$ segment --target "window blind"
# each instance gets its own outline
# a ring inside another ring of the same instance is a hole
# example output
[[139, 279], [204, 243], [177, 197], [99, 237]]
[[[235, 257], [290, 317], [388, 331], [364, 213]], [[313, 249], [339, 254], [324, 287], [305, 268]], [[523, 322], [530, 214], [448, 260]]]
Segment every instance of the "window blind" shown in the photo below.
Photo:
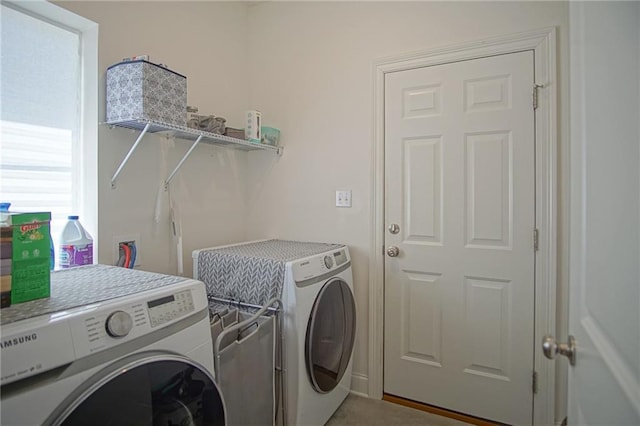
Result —
[[78, 168], [80, 112], [79, 108], [80, 84], [80, 35], [50, 21], [2, 4], [1, 11], [0, 38], [1, 42], [0, 87], [0, 200], [12, 203], [11, 211], [52, 211], [52, 235], [56, 243], [66, 221], [66, 215], [76, 213], [79, 205], [77, 187], [77, 180], [80, 175]]

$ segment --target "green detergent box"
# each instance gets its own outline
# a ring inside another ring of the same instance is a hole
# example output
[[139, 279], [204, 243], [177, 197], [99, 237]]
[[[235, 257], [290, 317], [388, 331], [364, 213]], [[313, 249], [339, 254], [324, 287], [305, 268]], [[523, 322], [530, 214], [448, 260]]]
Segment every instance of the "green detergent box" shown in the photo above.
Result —
[[50, 254], [51, 242], [50, 228], [51, 212], [35, 212], [33, 213], [10, 213], [9, 224], [12, 229], [11, 296], [11, 303], [13, 304], [25, 302], [50, 296]]

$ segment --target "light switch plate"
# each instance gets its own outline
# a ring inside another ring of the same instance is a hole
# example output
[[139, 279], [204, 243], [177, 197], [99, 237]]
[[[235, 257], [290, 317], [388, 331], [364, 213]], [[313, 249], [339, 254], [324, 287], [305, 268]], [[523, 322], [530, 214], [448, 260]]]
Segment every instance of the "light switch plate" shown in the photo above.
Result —
[[351, 207], [352, 205], [352, 194], [351, 190], [339, 190], [337, 191], [336, 192], [336, 207]]

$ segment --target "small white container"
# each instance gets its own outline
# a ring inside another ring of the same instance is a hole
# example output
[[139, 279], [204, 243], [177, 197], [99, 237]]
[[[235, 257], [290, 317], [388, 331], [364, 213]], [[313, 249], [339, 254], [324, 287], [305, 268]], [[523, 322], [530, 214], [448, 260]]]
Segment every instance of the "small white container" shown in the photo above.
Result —
[[255, 143], [261, 143], [261, 125], [262, 121], [260, 112], [256, 110], [247, 111], [245, 127], [245, 139], [250, 142]]

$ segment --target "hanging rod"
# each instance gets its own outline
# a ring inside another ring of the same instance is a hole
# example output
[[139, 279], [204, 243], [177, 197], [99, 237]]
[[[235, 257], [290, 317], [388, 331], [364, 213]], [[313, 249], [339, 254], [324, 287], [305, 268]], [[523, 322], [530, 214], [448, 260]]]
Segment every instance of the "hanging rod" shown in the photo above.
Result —
[[[265, 308], [271, 311], [280, 311], [283, 307], [282, 301], [280, 299], [274, 298], [268, 301], [267, 304], [263, 305], [252, 304], [228, 299], [221, 298], [209, 295], [208, 298], [209, 301], [214, 301], [226, 304], [245, 307], [259, 309]], [[280, 305], [276, 308], [273, 307], [273, 304], [277, 304]]]

